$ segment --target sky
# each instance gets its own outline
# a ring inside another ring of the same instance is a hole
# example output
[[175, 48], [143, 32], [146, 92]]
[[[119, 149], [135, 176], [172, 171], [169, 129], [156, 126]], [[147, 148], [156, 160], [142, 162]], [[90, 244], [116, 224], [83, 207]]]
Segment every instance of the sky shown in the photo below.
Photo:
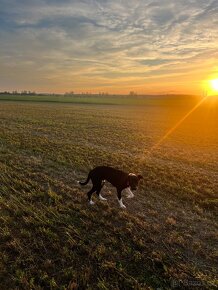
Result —
[[218, 77], [218, 0], [72, 0], [0, 0], [0, 91], [7, 90], [28, 90], [40, 92], [49, 92], [64, 93], [69, 91], [98, 93], [102, 92], [126, 94], [132, 91], [142, 94], [164, 94], [169, 93], [202, 94], [203, 88], [202, 84], [206, 79]]

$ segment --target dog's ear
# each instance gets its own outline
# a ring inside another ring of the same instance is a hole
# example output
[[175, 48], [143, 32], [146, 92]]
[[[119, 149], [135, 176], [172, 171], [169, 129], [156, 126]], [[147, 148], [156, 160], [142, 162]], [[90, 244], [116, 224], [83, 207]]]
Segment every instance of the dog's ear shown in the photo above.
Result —
[[137, 175], [138, 179], [139, 180], [143, 179], [143, 176], [141, 175]]

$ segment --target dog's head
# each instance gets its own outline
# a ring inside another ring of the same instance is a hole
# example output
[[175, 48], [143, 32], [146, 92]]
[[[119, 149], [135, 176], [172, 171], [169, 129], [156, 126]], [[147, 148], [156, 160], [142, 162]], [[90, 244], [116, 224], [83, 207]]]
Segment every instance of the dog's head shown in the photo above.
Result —
[[128, 183], [131, 190], [136, 190], [139, 182], [142, 178], [143, 179], [144, 178], [140, 175], [138, 175], [131, 173], [129, 173], [128, 176]]

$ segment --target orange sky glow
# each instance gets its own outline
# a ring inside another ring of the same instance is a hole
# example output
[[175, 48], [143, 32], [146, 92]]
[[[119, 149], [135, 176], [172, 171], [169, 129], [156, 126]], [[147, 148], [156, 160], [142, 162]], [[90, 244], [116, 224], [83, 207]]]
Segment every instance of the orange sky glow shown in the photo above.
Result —
[[123, 1], [119, 0], [93, 1], [66, 0], [60, 1], [22, 1], [14, 0], [0, 2], [0, 35], [1, 39], [0, 46], [0, 91], [9, 90], [29, 90], [39, 92], [62, 93], [73, 91], [78, 93], [85, 92], [95, 93], [106, 92], [113, 94], [127, 94], [131, 91], [141, 94], [185, 94], [200, 95], [217, 93], [208, 82], [218, 78], [218, 2], [213, 0], [204, 1], [200, 0], [173, 1], [167, 0], [137, 0]]

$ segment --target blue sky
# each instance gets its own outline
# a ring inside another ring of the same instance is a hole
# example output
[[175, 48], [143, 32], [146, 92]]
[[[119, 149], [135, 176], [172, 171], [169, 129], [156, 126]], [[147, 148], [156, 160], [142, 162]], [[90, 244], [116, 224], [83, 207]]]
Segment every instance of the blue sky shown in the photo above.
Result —
[[20, 90], [24, 89], [45, 92], [87, 91], [94, 92], [105, 91], [110, 92], [127, 93], [131, 90], [141, 93], [200, 93], [202, 81], [207, 78], [217, 76], [218, 70], [218, 0], [212, 0], [125, 0], [63, 0], [59, 1], [49, 0], [0, 0], [0, 90]]

